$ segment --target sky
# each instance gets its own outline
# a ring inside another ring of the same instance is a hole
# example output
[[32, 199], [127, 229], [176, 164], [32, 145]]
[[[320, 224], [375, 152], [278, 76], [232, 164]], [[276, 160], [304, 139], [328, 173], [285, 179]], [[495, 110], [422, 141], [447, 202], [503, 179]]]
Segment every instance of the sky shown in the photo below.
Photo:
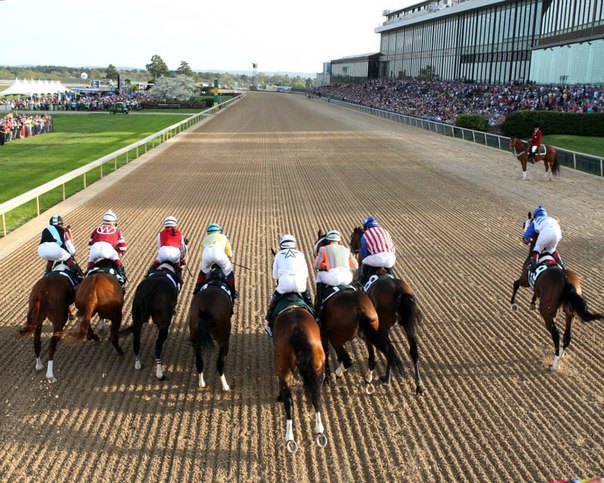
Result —
[[385, 21], [383, 9], [395, 10], [414, 4], [420, 0], [309, 0], [298, 2], [283, 0], [221, 0], [214, 3], [198, 0], [0, 0], [1, 37], [11, 42], [0, 42], [0, 65], [14, 66], [27, 65], [57, 65], [75, 67], [107, 67], [110, 63], [117, 67], [145, 68], [153, 55], [160, 55], [172, 71], [184, 60], [196, 71], [252, 71], [252, 62], [257, 63], [260, 72], [288, 72], [315, 73], [321, 71], [323, 62], [347, 56], [379, 52], [381, 36], [373, 31]]

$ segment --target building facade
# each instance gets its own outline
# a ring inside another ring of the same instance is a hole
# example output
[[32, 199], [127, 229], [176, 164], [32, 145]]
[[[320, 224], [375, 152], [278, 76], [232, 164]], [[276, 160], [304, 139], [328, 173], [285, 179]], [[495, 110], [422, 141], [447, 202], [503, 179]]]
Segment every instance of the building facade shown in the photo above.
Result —
[[336, 59], [331, 61], [331, 78], [332, 82], [355, 82], [378, 78], [379, 74], [380, 59], [381, 53], [373, 53]]
[[428, 0], [400, 10], [383, 12], [387, 19], [376, 31], [381, 35], [381, 55], [379, 65], [379, 77], [394, 78], [425, 78], [439, 80], [461, 80], [492, 84], [535, 81], [541, 83], [604, 83], [604, 0]]

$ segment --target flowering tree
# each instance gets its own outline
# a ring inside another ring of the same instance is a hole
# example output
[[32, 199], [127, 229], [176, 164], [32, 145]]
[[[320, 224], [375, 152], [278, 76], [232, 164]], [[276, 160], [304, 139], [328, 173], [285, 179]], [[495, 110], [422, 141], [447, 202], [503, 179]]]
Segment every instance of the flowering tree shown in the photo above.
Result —
[[193, 96], [194, 90], [194, 81], [189, 77], [185, 75], [178, 75], [174, 77], [161, 77], [157, 79], [154, 86], [149, 92], [149, 100], [156, 102], [176, 102], [183, 103], [187, 101]]

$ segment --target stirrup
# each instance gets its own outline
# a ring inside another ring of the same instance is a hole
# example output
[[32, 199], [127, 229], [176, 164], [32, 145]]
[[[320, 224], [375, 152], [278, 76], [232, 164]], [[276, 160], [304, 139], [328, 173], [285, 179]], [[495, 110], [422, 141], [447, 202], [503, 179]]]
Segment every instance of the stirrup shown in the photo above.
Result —
[[272, 331], [270, 327], [268, 325], [264, 327], [264, 329], [267, 335], [271, 338], [273, 337]]

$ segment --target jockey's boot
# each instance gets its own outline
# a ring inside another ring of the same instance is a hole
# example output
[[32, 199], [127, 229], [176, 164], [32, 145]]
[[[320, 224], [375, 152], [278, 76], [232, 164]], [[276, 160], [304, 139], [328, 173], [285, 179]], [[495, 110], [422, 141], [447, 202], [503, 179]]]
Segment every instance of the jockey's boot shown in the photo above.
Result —
[[84, 274], [80, 267], [72, 256], [66, 262], [67, 265], [76, 276], [78, 282], [84, 279]]
[[308, 289], [303, 292], [301, 292], [301, 295], [304, 301], [309, 307], [313, 307], [314, 305], [310, 295], [310, 293]]
[[52, 267], [54, 263], [53, 261], [47, 261], [45, 269], [44, 275], [46, 275], [51, 272], [52, 268]]
[[566, 268], [558, 252], [556, 251], [554, 251], [551, 255], [560, 267], [564, 270], [566, 270]]
[[200, 271], [193, 293], [193, 295], [196, 295], [200, 291], [202, 286], [206, 283], [207, 275], [202, 271]]
[[319, 317], [322, 303], [323, 295], [323, 291], [326, 286], [326, 284], [319, 282], [316, 285], [316, 293], [315, 302], [314, 306], [317, 317]]
[[154, 271], [159, 267], [160, 263], [158, 260], [154, 260], [147, 272], [146, 277], [149, 277], [153, 271]]
[[367, 265], [363, 263], [361, 263], [359, 269], [359, 285], [364, 286], [367, 281], [367, 274], [368, 270], [369, 270]]
[[234, 302], [238, 297], [239, 295], [235, 287], [235, 282], [234, 273], [232, 270], [231, 273], [227, 276], [226, 281], [227, 284], [231, 292], [233, 300]]
[[530, 270], [533, 271], [537, 268], [538, 261], [539, 259], [540, 253], [536, 251], [533, 251], [531, 254], [530, 266]]
[[272, 320], [273, 312], [277, 300], [280, 295], [278, 291], [275, 291], [272, 296], [265, 318], [265, 319], [268, 323], [269, 326], [272, 330]]

